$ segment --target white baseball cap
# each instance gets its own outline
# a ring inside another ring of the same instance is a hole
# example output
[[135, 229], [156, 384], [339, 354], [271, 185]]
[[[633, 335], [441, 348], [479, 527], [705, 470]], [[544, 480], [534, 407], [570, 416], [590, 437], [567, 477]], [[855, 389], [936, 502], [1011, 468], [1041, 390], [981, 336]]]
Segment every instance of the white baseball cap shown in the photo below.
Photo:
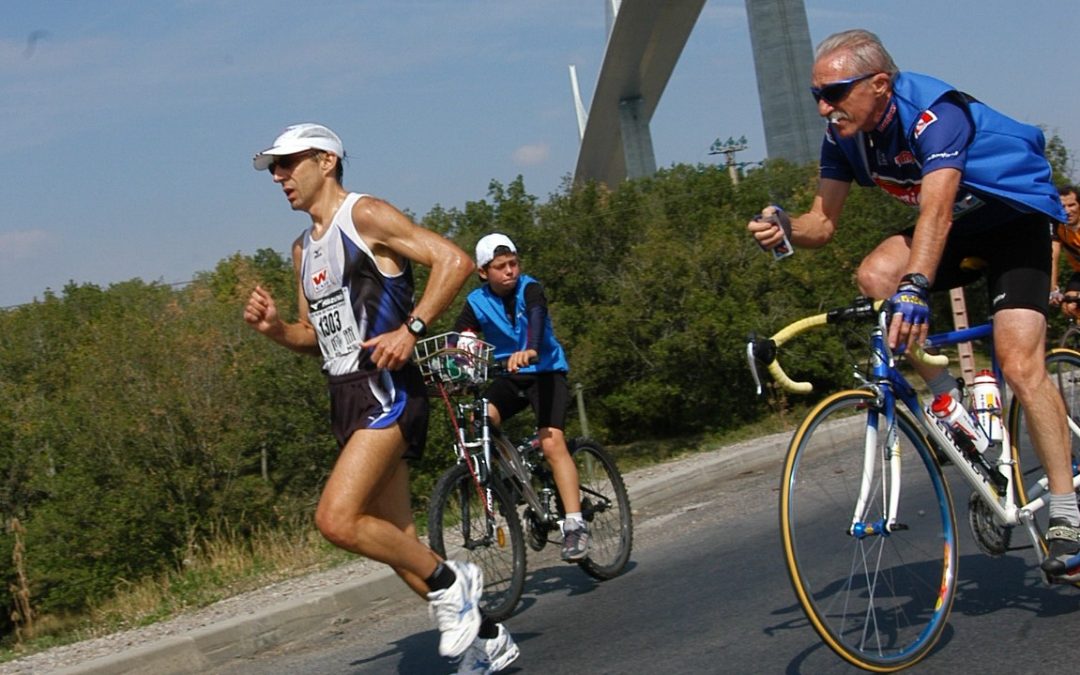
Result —
[[272, 146], [254, 156], [253, 161], [254, 168], [261, 171], [269, 168], [275, 157], [288, 155], [312, 149], [323, 150], [334, 154], [340, 158], [344, 158], [344, 152], [343, 145], [339, 137], [331, 130], [323, 125], [308, 123], [289, 126], [276, 138]]
[[478, 266], [482, 268], [487, 266], [496, 256], [495, 250], [500, 246], [509, 249], [510, 253], [517, 254], [517, 250], [511, 239], [506, 235], [499, 233], [495, 233], [484, 236], [480, 239], [476, 246], [476, 261]]

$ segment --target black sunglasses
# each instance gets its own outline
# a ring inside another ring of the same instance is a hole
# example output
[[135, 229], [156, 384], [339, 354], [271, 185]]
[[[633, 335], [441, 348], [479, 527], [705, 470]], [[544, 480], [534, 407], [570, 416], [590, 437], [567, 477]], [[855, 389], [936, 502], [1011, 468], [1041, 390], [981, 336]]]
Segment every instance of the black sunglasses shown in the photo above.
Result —
[[319, 152], [315, 150], [308, 150], [288, 155], [278, 156], [267, 166], [270, 173], [274, 173], [278, 169], [285, 171], [292, 171], [300, 162], [309, 157], [315, 156]]
[[874, 72], [843, 80], [833, 82], [826, 84], [821, 87], [809, 87], [816, 103], [824, 100], [831, 105], [835, 105], [839, 103], [847, 96], [854, 85], [862, 81], [870, 78], [879, 73]]

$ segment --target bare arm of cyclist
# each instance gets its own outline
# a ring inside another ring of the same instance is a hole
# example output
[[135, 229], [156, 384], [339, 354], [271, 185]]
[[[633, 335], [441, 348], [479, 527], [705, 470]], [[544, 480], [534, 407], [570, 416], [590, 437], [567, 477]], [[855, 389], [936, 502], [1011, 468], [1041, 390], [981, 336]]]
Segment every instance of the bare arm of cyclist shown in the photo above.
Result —
[[[822, 178], [819, 183], [818, 190], [810, 210], [804, 214], [791, 218], [792, 230], [790, 240], [793, 245], [806, 248], [818, 248], [829, 242], [835, 234], [837, 223], [845, 201], [850, 191], [851, 182]], [[748, 223], [748, 231], [763, 248], [770, 249], [779, 244], [783, 238], [783, 233], [774, 223], [762, 220], [753, 220]], [[774, 210], [771, 206], [763, 209], [761, 215], [767, 217], [773, 214]]]
[[[911, 244], [911, 250], [906, 269], [908, 273], [923, 274], [932, 284], [952, 222], [952, 211], [961, 176], [960, 171], [952, 168], [944, 168], [924, 174], [919, 199], [919, 214]], [[890, 325], [888, 341], [892, 348], [903, 342], [912, 347], [915, 343], [922, 344], [928, 333], [928, 324], [924, 322], [913, 325], [904, 320], [904, 316], [899, 313], [894, 316]]]

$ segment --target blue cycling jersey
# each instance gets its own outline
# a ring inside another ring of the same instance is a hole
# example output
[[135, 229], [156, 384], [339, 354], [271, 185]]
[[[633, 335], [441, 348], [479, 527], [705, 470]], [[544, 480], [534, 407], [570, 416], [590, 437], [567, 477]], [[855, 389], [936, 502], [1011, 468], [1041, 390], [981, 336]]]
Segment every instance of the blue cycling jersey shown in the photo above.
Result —
[[[1012, 220], [1021, 213], [1040, 212], [1057, 221], [1065, 218], [1045, 155], [1043, 133], [1037, 128], [1011, 119], [941, 81], [913, 73], [899, 73], [894, 79], [894, 92], [881, 119], [874, 129], [846, 139], [838, 137], [829, 126], [822, 144], [820, 173], [821, 177], [879, 187], [909, 205], [918, 205], [923, 175], [942, 168], [955, 168], [962, 172], [961, 185], [954, 208], [954, 221], [959, 225], [976, 220], [979, 227]], [[977, 218], [964, 219], [971, 213], [979, 213]]]

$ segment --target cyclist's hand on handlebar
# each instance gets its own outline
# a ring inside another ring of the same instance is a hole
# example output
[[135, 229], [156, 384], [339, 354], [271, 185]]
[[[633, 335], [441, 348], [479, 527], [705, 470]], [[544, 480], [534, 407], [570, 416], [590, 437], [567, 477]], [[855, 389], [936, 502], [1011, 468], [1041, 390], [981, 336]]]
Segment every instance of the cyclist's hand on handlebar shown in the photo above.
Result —
[[1066, 292], [1062, 297], [1060, 302], [1063, 313], [1074, 319], [1080, 318], [1080, 294], [1073, 292]]
[[512, 373], [517, 372], [520, 368], [525, 367], [538, 361], [538, 354], [536, 350], [530, 349], [514, 352], [507, 360], [506, 370]]
[[929, 307], [929, 290], [911, 282], [902, 282], [890, 300], [893, 312], [890, 322], [888, 340], [889, 346], [894, 349], [900, 344], [905, 344], [909, 349], [916, 344], [922, 344], [928, 335]]

